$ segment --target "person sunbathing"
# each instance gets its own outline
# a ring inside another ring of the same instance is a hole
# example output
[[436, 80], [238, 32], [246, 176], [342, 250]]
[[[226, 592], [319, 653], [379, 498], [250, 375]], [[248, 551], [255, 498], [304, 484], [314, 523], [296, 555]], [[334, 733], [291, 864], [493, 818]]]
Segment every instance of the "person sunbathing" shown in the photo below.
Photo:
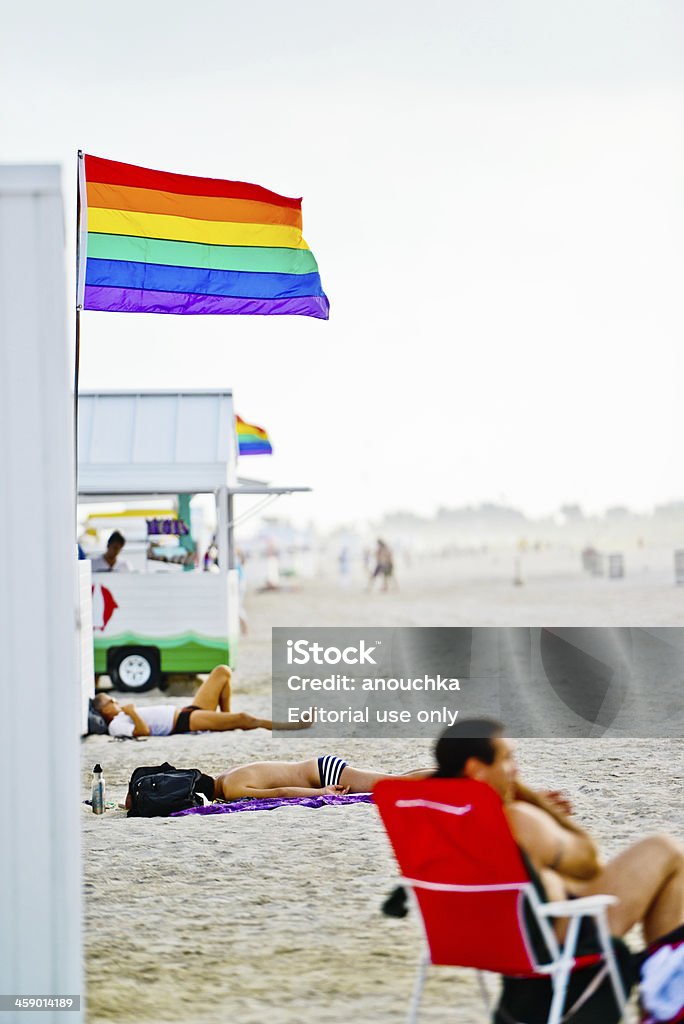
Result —
[[[220, 774], [214, 780], [214, 798], [229, 801], [247, 797], [261, 798], [310, 796], [317, 794], [344, 795], [348, 793], [368, 793], [380, 779], [399, 777], [391, 774], [352, 767], [339, 757], [327, 755], [300, 762], [257, 762], [236, 767]], [[408, 779], [421, 779], [429, 777], [432, 773], [431, 768], [405, 774], [401, 777]]]
[[462, 720], [442, 734], [436, 745], [437, 777], [474, 779], [489, 784], [501, 795], [513, 836], [541, 878], [548, 900], [557, 900], [603, 893], [615, 895], [620, 902], [607, 908], [608, 923], [613, 936], [624, 936], [637, 922], [642, 924], [645, 942], [649, 944], [684, 924], [684, 845], [664, 833], [641, 839], [606, 863], [601, 857], [597, 843], [571, 816], [571, 808], [557, 793], [541, 794], [524, 785], [519, 778], [513, 742], [505, 737], [501, 723], [489, 720]]
[[268, 719], [258, 718], [243, 712], [231, 712], [231, 669], [225, 665], [215, 667], [194, 696], [193, 703], [180, 709], [171, 704], [150, 705], [138, 708], [132, 703], [121, 704], [106, 693], [98, 693], [93, 700], [93, 708], [101, 714], [108, 726], [108, 733], [115, 737], [165, 736], [200, 731], [250, 730], [259, 728], [282, 730], [299, 729], [309, 727], [311, 723], [277, 723]]

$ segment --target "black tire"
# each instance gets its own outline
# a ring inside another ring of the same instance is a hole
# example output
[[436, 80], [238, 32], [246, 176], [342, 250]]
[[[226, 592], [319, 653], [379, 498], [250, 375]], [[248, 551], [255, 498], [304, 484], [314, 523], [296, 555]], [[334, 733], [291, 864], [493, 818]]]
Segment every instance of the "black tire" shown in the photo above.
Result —
[[158, 649], [147, 647], [123, 647], [114, 649], [109, 652], [108, 665], [108, 672], [114, 689], [121, 692], [145, 692], [157, 686], [160, 680], [160, 661]]

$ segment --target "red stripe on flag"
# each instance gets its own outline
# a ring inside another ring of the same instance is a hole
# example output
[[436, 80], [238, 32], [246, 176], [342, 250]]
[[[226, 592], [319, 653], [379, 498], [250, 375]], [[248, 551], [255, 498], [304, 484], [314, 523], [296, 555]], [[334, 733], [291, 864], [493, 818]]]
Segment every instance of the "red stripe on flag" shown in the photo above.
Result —
[[260, 201], [297, 210], [301, 210], [301, 198], [285, 197], [260, 186], [249, 183], [185, 175], [151, 169], [96, 157], [85, 154], [85, 181], [111, 185], [118, 185], [170, 192], [181, 195], [206, 196]]

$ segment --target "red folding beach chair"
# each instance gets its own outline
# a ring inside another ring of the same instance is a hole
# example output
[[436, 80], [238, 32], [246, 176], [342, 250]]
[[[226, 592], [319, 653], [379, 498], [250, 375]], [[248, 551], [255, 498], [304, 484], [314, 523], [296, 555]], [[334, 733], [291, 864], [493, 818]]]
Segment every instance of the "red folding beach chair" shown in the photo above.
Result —
[[[610, 895], [600, 895], [546, 904], [538, 896], [507, 822], [500, 797], [489, 785], [465, 779], [428, 779], [420, 782], [395, 779], [378, 782], [373, 794], [402, 873], [402, 882], [412, 889], [423, 921], [426, 945], [417, 974], [408, 1020], [415, 1023], [428, 964], [476, 968], [486, 1008], [491, 1010], [482, 971], [506, 975], [550, 979], [553, 990], [547, 1024], [560, 1024], [571, 971], [603, 962], [609, 974], [619, 1011], [624, 1014], [626, 999], [607, 925], [605, 908], [617, 899]], [[575, 956], [582, 917], [595, 918], [601, 953]], [[536, 959], [529, 923], [535, 923], [548, 955]], [[569, 918], [565, 942], [561, 946], [549, 919]]]

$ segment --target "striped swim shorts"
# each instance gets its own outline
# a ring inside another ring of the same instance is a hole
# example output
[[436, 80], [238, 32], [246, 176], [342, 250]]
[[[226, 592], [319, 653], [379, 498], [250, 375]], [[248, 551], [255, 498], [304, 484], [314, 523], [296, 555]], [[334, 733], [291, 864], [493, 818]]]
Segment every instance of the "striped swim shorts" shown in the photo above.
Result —
[[318, 768], [321, 787], [324, 788], [331, 785], [338, 785], [341, 773], [348, 763], [341, 758], [331, 755], [318, 757]]

